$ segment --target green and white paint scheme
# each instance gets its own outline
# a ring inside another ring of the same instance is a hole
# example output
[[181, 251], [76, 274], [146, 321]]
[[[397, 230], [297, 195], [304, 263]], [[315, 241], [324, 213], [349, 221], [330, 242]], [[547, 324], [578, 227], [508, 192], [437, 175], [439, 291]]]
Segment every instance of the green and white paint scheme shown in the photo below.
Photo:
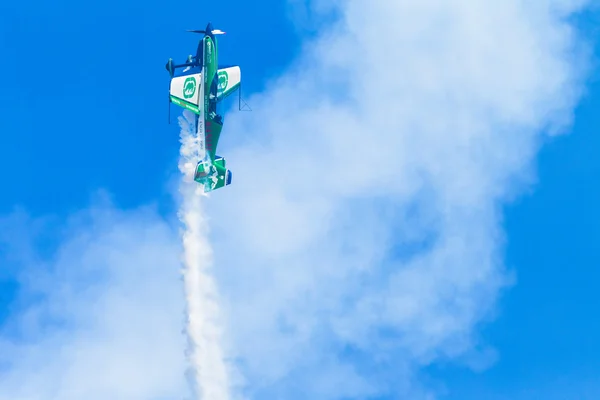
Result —
[[202, 80], [202, 73], [185, 76], [175, 77], [171, 80], [170, 89], [170, 98], [173, 103], [189, 110], [199, 115], [199, 108], [198, 110], [199, 101], [200, 87]]
[[236, 91], [240, 87], [241, 81], [241, 74], [240, 67], [236, 66], [224, 68], [218, 70], [218, 81], [217, 94], [219, 101], [227, 97]]
[[[206, 31], [192, 31], [205, 34], [199, 45], [196, 57], [190, 56], [185, 64], [174, 66], [171, 59], [167, 64], [167, 68], [171, 74], [170, 91], [169, 96], [171, 102], [196, 114], [196, 123], [199, 146], [199, 161], [197, 165], [194, 180], [204, 186], [205, 193], [231, 184], [232, 173], [226, 167], [226, 162], [224, 158], [216, 155], [216, 150], [223, 126], [222, 116], [217, 113], [217, 107], [219, 103], [240, 88], [241, 80], [241, 72], [239, 66], [230, 66], [218, 68], [218, 52], [215, 34], [224, 33], [213, 29], [209, 23]], [[179, 76], [174, 76], [174, 71], [178, 68], [185, 68]]]

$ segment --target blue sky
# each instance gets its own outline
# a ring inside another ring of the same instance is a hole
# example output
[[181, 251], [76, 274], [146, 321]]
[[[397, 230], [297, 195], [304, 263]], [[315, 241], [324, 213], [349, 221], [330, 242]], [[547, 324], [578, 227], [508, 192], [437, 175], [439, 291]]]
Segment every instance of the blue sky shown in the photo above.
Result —
[[[165, 221], [173, 220], [177, 205], [171, 192], [178, 173], [179, 129], [175, 121], [180, 112], [172, 107], [172, 125], [167, 125], [167, 73], [163, 66], [170, 56], [179, 61], [195, 49], [197, 37], [184, 33], [185, 29], [203, 28], [208, 20], [228, 34], [219, 41], [221, 62], [236, 63], [242, 67], [245, 93], [267, 92], [276, 78], [297, 61], [303, 41], [319, 34], [299, 3], [232, 1], [202, 4], [186, 1], [174, 6], [163, 2], [113, 1], [90, 3], [62, 1], [51, 4], [35, 0], [27, 3], [0, 4], [0, 51], [5, 62], [0, 65], [2, 92], [0, 99], [0, 170], [4, 188], [0, 197], [0, 306], [0, 322], [17, 318], [31, 300], [29, 291], [21, 293], [20, 266], [27, 264], [30, 250], [36, 259], [52, 253], [69, 234], [72, 215], [91, 206], [98, 190], [109, 192], [114, 208], [126, 212], [151, 203]], [[504, 208], [500, 229], [504, 230], [505, 246], [501, 250], [505, 265], [514, 276], [514, 283], [502, 290], [492, 312], [474, 324], [473, 335], [487, 348], [493, 348], [497, 359], [479, 373], [452, 359], [419, 369], [420, 385], [440, 391], [439, 399], [481, 399], [570, 398], [592, 399], [600, 395], [600, 384], [594, 381], [600, 370], [600, 324], [594, 316], [600, 301], [597, 288], [599, 253], [598, 203], [600, 196], [597, 181], [600, 164], [597, 155], [600, 89], [594, 68], [586, 82], [587, 93], [576, 108], [569, 134], [546, 139], [532, 161], [535, 166], [535, 183]], [[312, 365], [308, 360], [271, 386], [255, 389], [256, 398], [269, 398], [274, 393], [285, 393], [295, 386], [288, 381]], [[253, 271], [228, 267], [217, 275], [226, 299], [239, 283], [229, 273], [243, 277]], [[223, 147], [239, 141], [251, 141], [253, 147], [265, 144], [243, 136], [243, 117], [234, 117], [230, 134], [224, 130]], [[600, 36], [594, 25], [598, 17], [588, 13], [578, 22], [585, 35], [595, 43]], [[215, 244], [217, 263], [233, 264], [227, 242]], [[267, 97], [256, 96], [252, 106], [259, 116], [269, 115]], [[384, 374], [373, 381], [395, 389], [393, 375]], [[225, 212], [216, 205], [208, 207], [210, 218], [217, 220]], [[216, 221], [214, 234], [220, 238], [229, 226]], [[252, 173], [241, 170], [233, 179], [252, 178]], [[28, 215], [26, 223], [14, 216], [17, 209]], [[322, 24], [328, 18], [314, 14], [315, 24]], [[233, 188], [219, 196], [240, 196]], [[387, 231], [374, 226], [372, 233], [385, 235]], [[243, 159], [244, 148], [230, 154]], [[331, 343], [319, 336], [319, 346]], [[41, 261], [32, 274], [45, 268]], [[271, 153], [267, 161], [281, 160]], [[286, 112], [293, 113], [293, 101]], [[295, 265], [291, 259], [282, 265]], [[379, 132], [371, 131], [375, 141]]]
[[[285, 17], [287, 8], [280, 2], [263, 2], [259, 5], [231, 2], [237, 11], [228, 18], [227, 7], [203, 6], [195, 2], [183, 2], [174, 7], [158, 2], [101, 2], [84, 5], [78, 2], [62, 1], [51, 5], [41, 2], [28, 5], [13, 3], [3, 4], [2, 51], [9, 63], [3, 64], [2, 132], [19, 131], [2, 137], [3, 162], [2, 166], [11, 194], [2, 197], [0, 209], [6, 213], [19, 203], [34, 214], [63, 213], [83, 206], [92, 191], [102, 187], [113, 193], [117, 202], [126, 207], [160, 198], [162, 186], [168, 176], [176, 171], [177, 141], [178, 130], [174, 113], [172, 126], [166, 126], [168, 77], [164, 65], [169, 57], [182, 60], [195, 49], [198, 37], [183, 30], [204, 27], [207, 19], [231, 32], [221, 50], [222, 63], [238, 63], [245, 69], [245, 91], [259, 91], [271, 77], [287, 65], [297, 51], [299, 40]], [[255, 37], [270, 41], [267, 63], [251, 45]], [[15, 172], [7, 173], [16, 167], [10, 154], [17, 156], [22, 166]], [[41, 165], [50, 179], [38, 177]], [[43, 202], [39, 200], [40, 193], [45, 193]]]
[[[547, 399], [570, 398], [593, 399], [600, 394], [598, 382], [600, 345], [596, 339], [600, 333], [600, 325], [593, 314], [599, 303], [596, 266], [600, 260], [597, 244], [600, 233], [597, 222], [600, 217], [597, 206], [600, 196], [596, 181], [600, 167], [595, 150], [599, 142], [597, 134], [600, 121], [597, 111], [600, 106], [600, 86], [595, 73], [586, 84], [587, 92], [575, 112], [573, 125], [569, 135], [552, 138], [544, 143], [536, 163], [536, 182], [529, 192], [521, 196], [505, 208], [505, 228], [508, 239], [505, 262], [516, 275], [515, 285], [504, 293], [498, 307], [496, 320], [482, 329], [485, 340], [497, 350], [499, 358], [493, 367], [480, 374], [446, 366], [435, 371], [433, 376], [446, 377], [446, 386], [455, 393], [447, 397], [452, 399], [501, 398], [542, 398]], [[578, 25], [595, 44], [598, 39], [597, 14], [585, 13], [578, 21]]]
[[600, 260], [600, 254], [596, 245], [599, 236], [597, 203], [600, 197], [596, 182], [599, 166], [596, 155], [599, 97], [600, 86], [595, 82], [589, 85], [589, 94], [577, 109], [572, 134], [551, 139], [540, 152], [537, 169], [537, 182], [530, 192], [505, 208], [505, 224], [508, 240], [506, 256], [507, 263], [516, 275], [516, 284], [504, 293], [498, 307], [496, 320], [482, 329], [486, 341], [496, 349], [498, 358], [493, 367], [479, 374], [446, 366], [435, 370], [434, 376], [444, 379], [447, 387], [455, 393], [449, 399], [503, 398], [541, 398], [548, 399], [571, 398], [594, 399], [600, 392], [596, 377], [600, 368], [599, 358], [600, 346], [596, 339], [600, 333], [600, 325], [593, 315], [598, 304], [597, 275], [596, 266]]

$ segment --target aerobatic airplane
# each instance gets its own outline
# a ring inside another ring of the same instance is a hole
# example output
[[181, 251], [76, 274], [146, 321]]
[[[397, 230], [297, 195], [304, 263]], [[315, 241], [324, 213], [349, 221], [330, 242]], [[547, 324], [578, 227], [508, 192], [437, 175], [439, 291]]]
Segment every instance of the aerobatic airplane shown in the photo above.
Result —
[[[213, 29], [211, 22], [204, 30], [192, 30], [188, 32], [205, 34], [199, 42], [195, 56], [190, 55], [185, 63], [176, 66], [170, 58], [165, 67], [171, 75], [169, 94], [169, 102], [189, 110], [195, 113], [196, 126], [200, 147], [200, 160], [197, 165], [193, 179], [204, 186], [204, 191], [208, 192], [230, 184], [232, 179], [232, 172], [226, 168], [226, 162], [224, 158], [216, 155], [216, 150], [223, 125], [223, 116], [217, 113], [217, 107], [221, 101], [241, 87], [241, 72], [239, 66], [224, 66], [218, 67], [218, 54], [217, 43], [215, 35], [224, 34], [221, 30]], [[241, 103], [241, 89], [240, 91], [240, 105]]]

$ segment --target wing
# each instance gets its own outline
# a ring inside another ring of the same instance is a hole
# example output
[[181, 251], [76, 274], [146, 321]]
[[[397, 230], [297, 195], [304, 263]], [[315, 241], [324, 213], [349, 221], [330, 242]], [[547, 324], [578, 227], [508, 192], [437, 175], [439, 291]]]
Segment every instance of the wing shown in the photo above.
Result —
[[192, 74], [179, 76], [171, 78], [170, 87], [170, 98], [173, 103], [179, 106], [187, 109], [197, 114], [201, 114], [198, 107], [201, 94], [201, 85], [202, 73], [194, 73]]
[[241, 81], [241, 71], [239, 66], [231, 66], [218, 69], [218, 78], [217, 95], [218, 101], [220, 101], [232, 94], [235, 90], [239, 88]]

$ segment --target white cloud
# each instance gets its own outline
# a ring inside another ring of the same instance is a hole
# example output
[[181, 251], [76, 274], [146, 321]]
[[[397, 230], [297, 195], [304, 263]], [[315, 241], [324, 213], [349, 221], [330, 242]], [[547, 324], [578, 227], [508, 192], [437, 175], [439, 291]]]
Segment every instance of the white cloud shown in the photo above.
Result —
[[[433, 1], [351, 1], [337, 1], [339, 22], [322, 30], [288, 74], [275, 81], [267, 92], [249, 99], [254, 112], [228, 115], [220, 148], [234, 174], [234, 185], [213, 194], [208, 205], [214, 245], [215, 270], [227, 321], [227, 346], [245, 380], [243, 390], [251, 398], [321, 399], [358, 398], [388, 394], [415, 399], [433, 397], [434, 391], [419, 382], [420, 367], [439, 360], [456, 360], [480, 368], [493, 360], [493, 354], [478, 340], [476, 327], [493, 313], [496, 297], [510, 279], [503, 266], [502, 203], [531, 183], [535, 154], [545, 129], [556, 131], [568, 127], [586, 65], [576, 35], [563, 19], [583, 6], [583, 1]], [[172, 398], [184, 392], [181, 282], [175, 278], [179, 262], [178, 234], [152, 212], [111, 213], [77, 224], [40, 285], [37, 275], [25, 282], [36, 285], [47, 301], [35, 304], [18, 322], [26, 330], [26, 343], [2, 343], [0, 361], [13, 364], [0, 377], [0, 400], [44, 398], [54, 399], [107, 398], [147, 399]], [[331, 13], [330, 2], [315, 1], [305, 15]], [[59, 325], [49, 328], [38, 321], [50, 319]]]
[[[413, 378], [421, 366], [447, 357], [480, 366], [493, 360], [493, 354], [478, 342], [475, 327], [492, 313], [499, 290], [511, 280], [503, 266], [502, 204], [531, 183], [534, 157], [544, 133], [567, 129], [585, 71], [585, 51], [565, 17], [582, 7], [583, 2], [467, 1], [376, 2], [357, 0], [344, 2], [339, 24], [323, 30], [317, 40], [306, 44], [306, 52], [294, 71], [273, 83], [269, 92], [250, 99], [254, 113], [228, 116], [222, 151], [234, 172], [234, 185], [225, 193], [213, 194], [211, 202], [212, 223], [218, 236], [216, 251], [219, 276], [228, 305], [230, 339], [241, 359], [250, 387], [267, 399], [286, 386], [286, 398], [347, 398], [349, 393], [340, 394], [340, 376], [360, 375], [350, 393], [357, 398], [392, 392], [425, 396]], [[317, 380], [331, 384], [296, 386], [294, 382], [313, 382]], [[357, 359], [345, 357], [350, 348]], [[234, 143], [243, 136], [243, 146]]]
[[[179, 247], [177, 232], [172, 229], [149, 208], [131, 212], [115, 212], [105, 205], [77, 215], [65, 228], [64, 241], [51, 259], [44, 261], [30, 259], [19, 265], [23, 312], [9, 321], [1, 332], [0, 355], [0, 400], [52, 399], [172, 399], [186, 393], [183, 326], [184, 322], [182, 284], [179, 278]], [[22, 218], [3, 220], [2, 230], [26, 229], [36, 224]], [[60, 230], [53, 229], [54, 234], [60, 235]]]

